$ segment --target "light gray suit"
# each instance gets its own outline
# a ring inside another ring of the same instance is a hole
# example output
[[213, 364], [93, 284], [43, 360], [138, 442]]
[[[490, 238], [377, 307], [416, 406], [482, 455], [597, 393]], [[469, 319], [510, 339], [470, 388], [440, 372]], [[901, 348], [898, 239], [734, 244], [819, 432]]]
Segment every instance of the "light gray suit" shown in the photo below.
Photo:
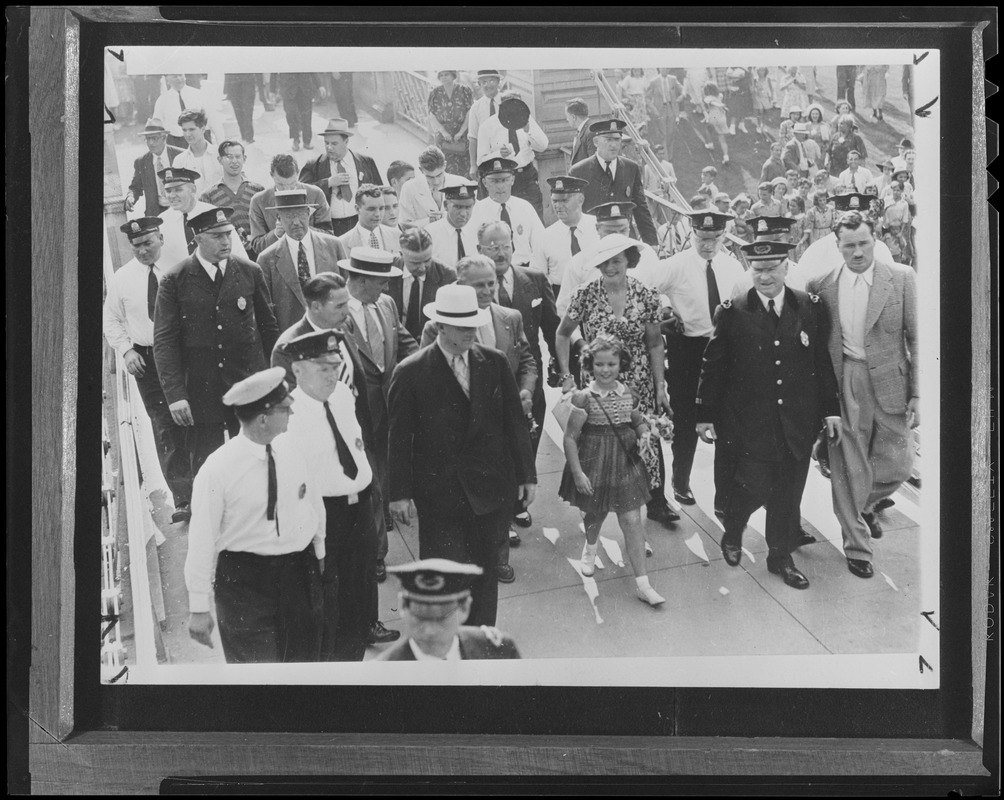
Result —
[[917, 301], [915, 272], [908, 266], [875, 261], [865, 318], [865, 362], [845, 356], [839, 305], [840, 275], [845, 267], [808, 284], [808, 292], [819, 295], [830, 313], [831, 329], [828, 347], [841, 393], [842, 434], [840, 444], [830, 448], [831, 481], [834, 509], [842, 528], [846, 557], [871, 562], [872, 552], [870, 532], [861, 512], [870, 512], [878, 501], [892, 494], [910, 475], [913, 457], [913, 435], [907, 419], [908, 401], [918, 396]]
[[[259, 256], [257, 262], [264, 272], [266, 285], [269, 289], [280, 332], [284, 331], [299, 321], [305, 313], [305, 304], [295, 262], [284, 238], [267, 247]], [[336, 237], [311, 229], [308, 233], [313, 247], [315, 272], [338, 272], [337, 260], [347, 258], [345, 249]]]

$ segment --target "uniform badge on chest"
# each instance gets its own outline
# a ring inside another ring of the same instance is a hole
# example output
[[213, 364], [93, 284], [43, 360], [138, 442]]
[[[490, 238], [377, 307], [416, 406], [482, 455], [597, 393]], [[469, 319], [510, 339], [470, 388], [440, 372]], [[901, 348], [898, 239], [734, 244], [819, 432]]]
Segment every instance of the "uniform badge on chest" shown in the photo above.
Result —
[[524, 233], [524, 226], [521, 224], [517, 226], [517, 233], [522, 236]]
[[244, 311], [247, 307], [247, 303], [246, 298], [242, 296], [237, 299], [237, 306], [240, 311]]
[[802, 331], [800, 334], [800, 338], [802, 343], [804, 347], [808, 347], [810, 343], [809, 338], [806, 332]]
[[357, 450], [362, 451], [364, 447], [363, 442], [361, 438], [357, 438], [355, 442], [355, 447], [356, 445]]

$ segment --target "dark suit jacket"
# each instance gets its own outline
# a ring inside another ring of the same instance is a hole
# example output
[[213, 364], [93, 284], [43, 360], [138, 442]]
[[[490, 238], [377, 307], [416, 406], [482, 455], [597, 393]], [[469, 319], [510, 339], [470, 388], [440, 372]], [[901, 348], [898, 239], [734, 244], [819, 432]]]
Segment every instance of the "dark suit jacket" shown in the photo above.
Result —
[[[326, 182], [331, 175], [331, 168], [327, 153], [323, 153], [317, 157], [305, 163], [301, 169], [299, 176], [301, 182], [313, 184], [322, 189], [329, 203], [331, 199], [331, 189]], [[357, 177], [359, 184], [370, 183], [379, 186], [384, 184], [373, 158], [349, 150], [355, 160], [358, 171]]]
[[158, 291], [155, 314], [154, 355], [162, 387], [168, 404], [187, 398], [196, 424], [217, 423], [226, 420], [222, 396], [232, 385], [267, 366], [278, 332], [262, 270], [258, 265], [235, 256], [229, 258], [218, 297], [214, 285], [196, 256], [192, 255], [162, 280]]
[[769, 157], [763, 164], [760, 178], [760, 182], [770, 182], [776, 178], [785, 176], [786, 166], [783, 161], [776, 161], [771, 157]]
[[595, 153], [595, 146], [592, 135], [589, 131], [590, 120], [587, 118], [581, 129], [575, 133], [571, 146], [570, 165], [574, 165], [581, 161], [590, 157]]
[[[284, 237], [268, 247], [259, 255], [257, 264], [262, 268], [271, 299], [279, 330], [284, 331], [302, 318], [305, 312], [305, 305], [296, 266]], [[337, 260], [347, 258], [345, 250], [336, 237], [310, 229], [309, 234], [313, 247], [316, 272], [338, 272]]]
[[602, 203], [617, 201], [629, 201], [634, 203], [633, 219], [642, 241], [654, 247], [658, 246], [657, 232], [649, 210], [644, 192], [641, 168], [635, 163], [623, 157], [618, 158], [613, 184], [594, 156], [573, 164], [569, 175], [589, 181], [589, 185], [585, 187], [583, 208], [588, 213], [591, 208]]
[[[159, 203], [153, 154], [148, 151], [134, 161], [134, 174], [128, 190], [138, 202], [141, 196], [146, 198], [145, 209], [145, 216], [158, 216], [161, 211], [166, 210]], [[171, 145], [165, 145], [164, 157], [168, 164], [172, 164], [176, 156], [184, 151]]]
[[539, 375], [546, 374], [541, 371], [542, 357], [539, 341], [539, 332], [543, 330], [545, 342], [551, 352], [555, 352], [555, 334], [560, 321], [557, 311], [553, 291], [545, 274], [541, 271], [525, 267], [512, 267], [514, 274], [512, 300], [513, 308], [521, 313], [524, 331], [537, 364]]
[[[515, 642], [496, 629], [492, 629], [492, 639], [487, 635], [483, 628], [475, 626], [461, 626], [458, 633], [461, 660], [490, 659], [507, 659], [520, 658]], [[404, 638], [379, 656], [376, 660], [389, 661], [416, 661], [408, 638]]]
[[[408, 327], [408, 332], [417, 340], [421, 339], [423, 327], [426, 318], [422, 312], [424, 306], [435, 301], [436, 293], [440, 287], [456, 282], [456, 271], [436, 261], [432, 261], [428, 268], [422, 288], [418, 317], [419, 323], [414, 329]], [[385, 292], [393, 299], [401, 315], [402, 324], [406, 322], [403, 292], [403, 277], [391, 278]]]
[[390, 461], [390, 500], [415, 499], [421, 519], [422, 507], [435, 509], [436, 513], [444, 516], [462, 512], [464, 497], [476, 515], [483, 515], [514, 506], [518, 485], [537, 482], [529, 432], [512, 373], [502, 353], [475, 344], [469, 352], [470, 399], [465, 395], [439, 346], [432, 344], [401, 362], [393, 375], [389, 399], [390, 421], [389, 450], [394, 456]]
[[827, 348], [830, 328], [826, 305], [801, 291], [785, 288], [784, 306], [776, 331], [754, 288], [717, 308], [714, 319], [714, 331], [705, 352], [697, 398], [699, 422], [714, 422], [720, 443], [735, 448], [735, 456], [765, 462], [782, 460], [786, 450], [800, 460], [808, 459], [814, 442], [826, 416], [840, 416], [837, 384]]

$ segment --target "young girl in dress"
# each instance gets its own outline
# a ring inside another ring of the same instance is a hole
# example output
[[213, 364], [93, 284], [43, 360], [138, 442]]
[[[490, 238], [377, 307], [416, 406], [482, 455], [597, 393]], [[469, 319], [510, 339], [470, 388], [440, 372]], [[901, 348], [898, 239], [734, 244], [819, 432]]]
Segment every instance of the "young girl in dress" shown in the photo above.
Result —
[[559, 490], [560, 497], [581, 510], [584, 515], [586, 541], [582, 555], [581, 572], [586, 577], [594, 575], [600, 529], [608, 513], [615, 512], [623, 533], [628, 560], [635, 574], [636, 597], [653, 606], [666, 602], [650, 584], [646, 573], [644, 535], [640, 510], [650, 497], [649, 480], [638, 449], [649, 445], [649, 425], [638, 409], [638, 400], [619, 379], [620, 374], [630, 369], [630, 354], [619, 339], [600, 333], [582, 353], [582, 366], [591, 372], [593, 379], [583, 390], [574, 392], [571, 399], [572, 409], [564, 435], [565, 466]]

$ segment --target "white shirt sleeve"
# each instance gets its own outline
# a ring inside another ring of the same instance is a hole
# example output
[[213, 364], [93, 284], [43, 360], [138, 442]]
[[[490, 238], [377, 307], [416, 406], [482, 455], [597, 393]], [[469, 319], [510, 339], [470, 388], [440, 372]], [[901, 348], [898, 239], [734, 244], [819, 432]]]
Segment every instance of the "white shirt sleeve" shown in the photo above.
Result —
[[186, 584], [189, 594], [189, 612], [194, 613], [209, 612], [209, 596], [212, 590], [217, 538], [222, 525], [225, 505], [224, 487], [217, 479], [212, 469], [205, 469], [210, 464], [204, 464], [194, 481], [191, 505], [192, 513], [188, 536], [188, 550], [184, 571]]
[[119, 294], [118, 285], [119, 281], [113, 279], [108, 285], [106, 299], [103, 310], [103, 331], [108, 344], [122, 357], [133, 346], [129, 335], [124, 312]]

